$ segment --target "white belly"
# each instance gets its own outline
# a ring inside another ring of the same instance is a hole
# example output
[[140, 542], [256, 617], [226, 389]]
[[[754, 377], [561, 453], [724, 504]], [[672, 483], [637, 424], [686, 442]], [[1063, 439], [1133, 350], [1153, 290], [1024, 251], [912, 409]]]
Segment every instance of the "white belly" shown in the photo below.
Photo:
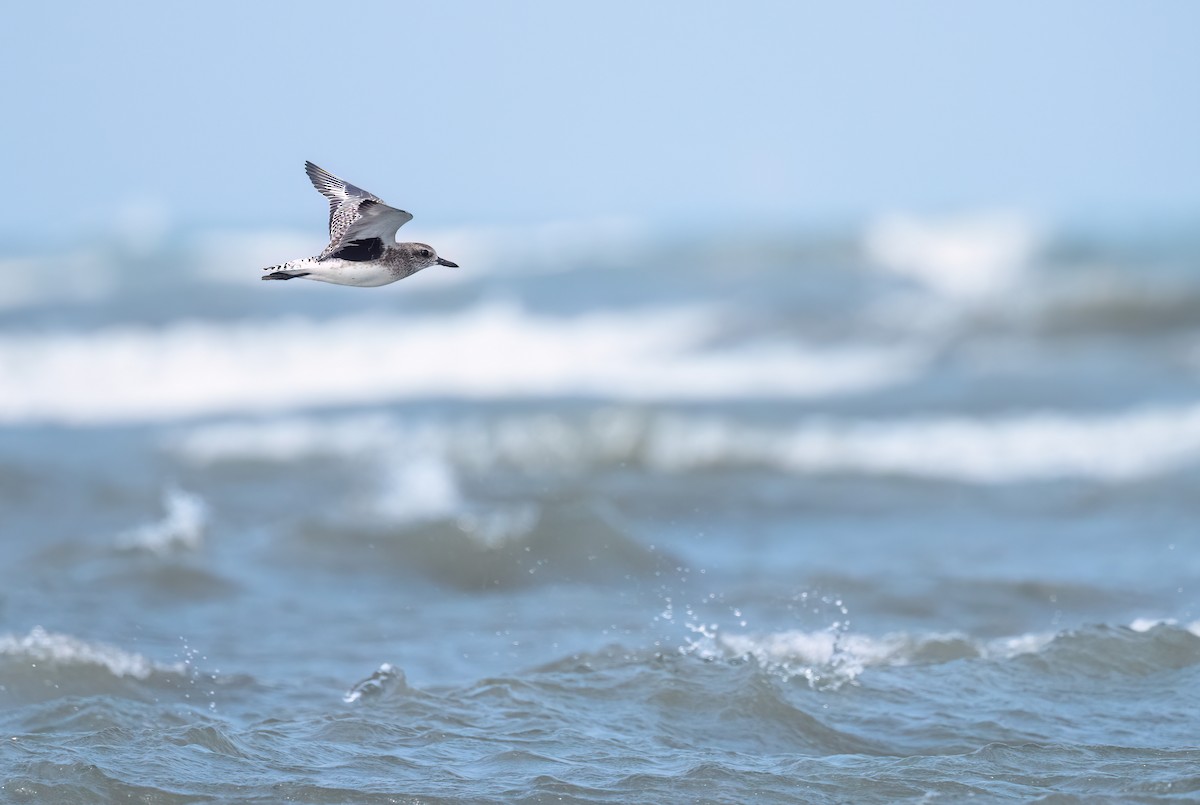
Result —
[[376, 287], [392, 283], [401, 278], [398, 273], [381, 264], [349, 261], [332, 258], [303, 267], [309, 273], [302, 278], [336, 284], [363, 287]]

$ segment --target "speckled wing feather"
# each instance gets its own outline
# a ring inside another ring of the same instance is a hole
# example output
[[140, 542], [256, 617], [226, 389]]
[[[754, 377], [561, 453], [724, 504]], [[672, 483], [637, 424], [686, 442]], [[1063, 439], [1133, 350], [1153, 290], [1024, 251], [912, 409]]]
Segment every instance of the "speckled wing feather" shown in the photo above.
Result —
[[318, 259], [324, 259], [339, 252], [345, 245], [353, 241], [379, 238], [383, 243], [394, 242], [396, 231], [413, 218], [408, 212], [391, 207], [376, 196], [333, 175], [310, 162], [305, 162], [306, 172], [315, 188], [330, 201], [330, 242]]

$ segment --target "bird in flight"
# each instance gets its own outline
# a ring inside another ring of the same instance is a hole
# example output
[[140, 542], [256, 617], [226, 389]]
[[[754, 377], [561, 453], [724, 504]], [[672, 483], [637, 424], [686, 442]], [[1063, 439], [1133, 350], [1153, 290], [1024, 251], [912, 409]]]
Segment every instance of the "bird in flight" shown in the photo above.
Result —
[[376, 196], [339, 178], [310, 162], [305, 162], [306, 173], [317, 190], [329, 200], [330, 209], [329, 226], [330, 242], [318, 256], [293, 260], [264, 269], [263, 280], [285, 280], [300, 278], [337, 284], [364, 287], [382, 286], [404, 278], [435, 264], [457, 268], [457, 264], [439, 257], [431, 246], [420, 243], [397, 243], [394, 238], [399, 228], [413, 218], [408, 212], [389, 206]]

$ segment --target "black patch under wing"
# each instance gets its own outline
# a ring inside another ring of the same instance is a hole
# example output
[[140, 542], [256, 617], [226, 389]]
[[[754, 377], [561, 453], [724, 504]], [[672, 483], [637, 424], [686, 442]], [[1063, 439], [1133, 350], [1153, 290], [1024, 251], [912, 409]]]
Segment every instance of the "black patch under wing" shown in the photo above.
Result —
[[360, 262], [378, 260], [384, 254], [384, 245], [380, 237], [350, 241], [340, 249], [328, 257], [337, 258], [349, 261]]

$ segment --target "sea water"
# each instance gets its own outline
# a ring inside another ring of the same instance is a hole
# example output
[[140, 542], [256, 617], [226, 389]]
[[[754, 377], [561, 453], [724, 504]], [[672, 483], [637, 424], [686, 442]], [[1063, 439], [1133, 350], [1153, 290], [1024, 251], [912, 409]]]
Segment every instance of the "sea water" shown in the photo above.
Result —
[[291, 233], [185, 233], [159, 249], [104, 243], [3, 256], [0, 279], [0, 800], [18, 802], [614, 802], [1191, 801], [1200, 795], [1200, 494], [1200, 242], [1182, 235], [1049, 230], [1008, 215], [951, 219], [885, 218], [854, 232], [677, 233], [616, 222], [434, 233], [425, 238], [462, 269], [433, 269], [382, 290], [258, 281], [259, 266], [321, 247]]

